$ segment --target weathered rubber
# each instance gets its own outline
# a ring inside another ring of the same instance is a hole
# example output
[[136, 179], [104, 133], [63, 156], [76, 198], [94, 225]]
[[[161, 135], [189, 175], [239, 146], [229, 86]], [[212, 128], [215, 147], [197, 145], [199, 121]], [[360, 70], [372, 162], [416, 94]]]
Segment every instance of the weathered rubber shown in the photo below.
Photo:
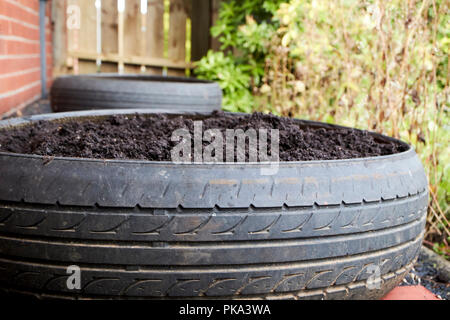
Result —
[[[0, 153], [0, 285], [5, 291], [47, 297], [72, 298], [249, 298], [293, 298], [358, 299], [379, 298], [397, 284], [418, 254], [423, 234], [428, 199], [427, 182], [423, 168], [413, 149], [398, 154], [371, 158], [299, 162], [280, 162], [277, 174], [270, 176], [260, 176], [262, 163], [176, 164], [165, 162], [131, 161], [56, 158]], [[0, 122], [0, 128], [34, 121], [105, 115], [113, 111], [97, 111], [40, 116]], [[66, 268], [74, 264], [81, 268], [82, 290], [68, 290]], [[379, 267], [382, 283], [380, 289], [369, 290], [365, 281], [372, 275], [373, 267]], [[121, 110], [114, 113], [152, 113], [144, 110]], [[298, 120], [313, 126], [330, 126]], [[382, 141], [393, 139], [377, 135]]]
[[208, 112], [221, 109], [222, 92], [217, 83], [200, 80], [194, 78], [168, 77], [144, 75], [91, 74], [93, 75], [65, 76], [56, 78], [51, 86], [50, 100], [53, 111], [60, 112], [102, 109], [136, 108], [167, 109], [171, 110]]

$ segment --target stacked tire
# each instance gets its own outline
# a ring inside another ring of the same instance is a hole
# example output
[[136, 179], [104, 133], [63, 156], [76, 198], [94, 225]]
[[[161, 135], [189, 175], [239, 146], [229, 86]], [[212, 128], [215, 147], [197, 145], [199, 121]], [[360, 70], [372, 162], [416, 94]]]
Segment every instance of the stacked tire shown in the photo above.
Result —
[[222, 97], [222, 92], [217, 83], [191, 78], [142, 75], [92, 74], [94, 75], [64, 76], [56, 78], [52, 86], [50, 94], [51, 106], [54, 112], [81, 111], [99, 109], [113, 109], [136, 108], [161, 109], [173, 111], [207, 112], [221, 109]]

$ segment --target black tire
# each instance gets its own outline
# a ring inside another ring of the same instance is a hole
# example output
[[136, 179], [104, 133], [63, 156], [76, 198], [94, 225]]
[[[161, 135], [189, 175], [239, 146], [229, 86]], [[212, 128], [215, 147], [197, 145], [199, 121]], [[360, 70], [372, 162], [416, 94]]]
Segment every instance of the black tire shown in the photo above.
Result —
[[142, 75], [94, 74], [90, 75], [70, 76], [62, 76], [55, 79], [51, 88], [50, 99], [53, 111], [58, 112], [76, 111], [102, 109], [147, 108], [199, 112], [208, 112], [221, 109], [222, 92], [217, 83], [191, 78]]
[[[421, 163], [412, 148], [398, 154], [370, 158], [300, 162], [280, 162], [277, 174], [270, 176], [260, 176], [261, 164], [176, 164], [164, 162], [103, 160], [67, 158], [45, 158], [38, 156], [0, 153], [0, 286], [5, 292], [57, 298], [181, 298], [352, 299], [378, 299], [397, 285], [412, 266], [419, 252], [424, 230], [428, 199], [427, 180]], [[39, 116], [0, 122], [0, 128], [30, 121], [105, 115], [111, 110]], [[68, 290], [66, 267], [77, 264], [81, 269], [81, 290]], [[381, 279], [381, 286], [372, 290], [366, 282], [377, 269]], [[299, 121], [314, 126], [330, 125]], [[393, 139], [377, 135], [383, 141]], [[124, 109], [114, 113], [131, 113]]]

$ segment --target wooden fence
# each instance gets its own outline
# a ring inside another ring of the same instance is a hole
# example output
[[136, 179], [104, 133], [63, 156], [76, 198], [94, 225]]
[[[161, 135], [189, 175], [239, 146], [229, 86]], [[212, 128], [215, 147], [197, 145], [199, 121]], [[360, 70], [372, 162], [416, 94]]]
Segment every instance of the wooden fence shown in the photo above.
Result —
[[216, 18], [219, 5], [219, 0], [60, 0], [52, 2], [54, 70], [55, 75], [71, 73], [78, 74], [101, 72], [140, 73], [179, 75], [189, 74], [193, 66], [192, 61], [198, 60], [211, 48], [217, 47], [217, 40], [210, 38], [209, 29]]

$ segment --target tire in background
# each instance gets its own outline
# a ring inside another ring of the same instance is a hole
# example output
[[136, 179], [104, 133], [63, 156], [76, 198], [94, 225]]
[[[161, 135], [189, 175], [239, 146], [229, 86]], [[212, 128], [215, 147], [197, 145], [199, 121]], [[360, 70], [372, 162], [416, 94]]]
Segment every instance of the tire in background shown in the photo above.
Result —
[[222, 91], [217, 83], [192, 78], [143, 75], [93, 74], [94, 75], [64, 76], [56, 78], [53, 83], [50, 94], [51, 109], [56, 112], [76, 111], [102, 109], [144, 108], [199, 112], [208, 112], [221, 109], [222, 97]]

